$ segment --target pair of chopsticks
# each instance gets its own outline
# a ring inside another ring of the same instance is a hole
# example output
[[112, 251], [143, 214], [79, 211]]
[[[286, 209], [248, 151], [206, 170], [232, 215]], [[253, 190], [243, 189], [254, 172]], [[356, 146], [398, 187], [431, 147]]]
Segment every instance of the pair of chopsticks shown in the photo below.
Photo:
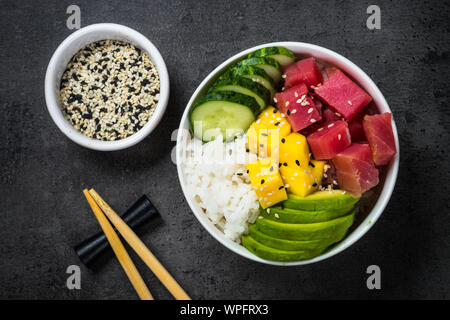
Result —
[[129, 279], [139, 296], [143, 300], [153, 300], [153, 297], [139, 273], [111, 224], [112, 223], [126, 241], [169, 291], [177, 300], [189, 300], [191, 299], [153, 254], [137, 236], [134, 232], [120, 217], [100, 196], [94, 189], [84, 189], [83, 192], [93, 211], [105, 235], [121, 265]]

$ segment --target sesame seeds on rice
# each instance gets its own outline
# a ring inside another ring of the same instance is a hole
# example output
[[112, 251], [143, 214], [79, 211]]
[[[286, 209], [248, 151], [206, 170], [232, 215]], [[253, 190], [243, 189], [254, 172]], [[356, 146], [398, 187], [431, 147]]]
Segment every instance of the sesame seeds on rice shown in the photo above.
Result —
[[127, 138], [137, 132], [146, 124], [153, 114], [159, 100], [160, 82], [158, 72], [149, 55], [129, 43], [113, 40], [104, 40], [89, 44], [78, 52], [69, 62], [61, 80], [60, 91], [61, 108], [66, 119], [78, 130], [86, 136], [100, 140], [111, 141]]

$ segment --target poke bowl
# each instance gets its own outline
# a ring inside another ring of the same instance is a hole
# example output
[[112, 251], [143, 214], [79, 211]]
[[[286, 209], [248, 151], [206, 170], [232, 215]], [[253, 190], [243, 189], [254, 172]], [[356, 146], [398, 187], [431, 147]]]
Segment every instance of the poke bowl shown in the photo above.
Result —
[[201, 83], [190, 98], [182, 117], [177, 137], [176, 155], [178, 175], [183, 192], [192, 211], [203, 227], [218, 241], [232, 251], [251, 260], [272, 265], [291, 266], [313, 263], [332, 257], [355, 243], [373, 226], [387, 206], [395, 185], [399, 163], [399, 145], [397, 132], [390, 108], [382, 93], [366, 73], [346, 58], [328, 49], [312, 44], [296, 42], [277, 42], [260, 45], [240, 52], [219, 65]]

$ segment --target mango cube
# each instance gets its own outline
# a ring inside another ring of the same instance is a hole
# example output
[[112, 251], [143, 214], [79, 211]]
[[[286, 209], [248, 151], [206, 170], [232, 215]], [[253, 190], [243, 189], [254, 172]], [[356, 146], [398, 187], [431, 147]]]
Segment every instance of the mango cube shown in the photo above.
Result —
[[309, 155], [310, 153], [306, 137], [298, 133], [294, 132], [280, 139], [279, 150], [279, 160], [284, 166], [288, 166], [292, 168], [298, 169], [300, 167], [307, 168], [309, 163], [310, 157]]
[[304, 197], [316, 191], [321, 182], [323, 175], [323, 171], [325, 163], [324, 161], [311, 160], [306, 168], [305, 167], [301, 168], [300, 167], [296, 168], [291, 167], [282, 165], [280, 168], [282, 178], [289, 193], [299, 196]]
[[259, 200], [261, 207], [264, 209], [287, 199], [287, 194], [277, 165], [275, 161], [269, 158], [265, 158], [254, 163], [247, 164], [247, 168], [251, 183], [254, 188]]
[[272, 145], [278, 144], [279, 139], [288, 135], [291, 131], [291, 127], [288, 121], [281, 114], [279, 110], [271, 106], [269, 106], [261, 112], [256, 121], [252, 123], [247, 132], [248, 144], [250, 152], [255, 153], [264, 158], [278, 152], [278, 150], [272, 150]]

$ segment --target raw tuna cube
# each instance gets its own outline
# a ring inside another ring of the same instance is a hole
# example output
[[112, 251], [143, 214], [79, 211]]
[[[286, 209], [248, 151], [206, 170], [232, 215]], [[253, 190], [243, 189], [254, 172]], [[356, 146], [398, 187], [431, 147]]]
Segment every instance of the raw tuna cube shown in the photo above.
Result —
[[364, 192], [372, 188], [377, 185], [379, 181], [378, 170], [376, 169], [372, 159], [370, 148], [368, 144], [363, 144], [353, 143], [351, 146], [333, 157], [333, 163], [336, 169], [337, 179], [340, 187], [356, 196], [360, 196]]
[[393, 158], [396, 153], [396, 148], [394, 136], [392, 128], [392, 113], [383, 113], [385, 114], [371, 115], [367, 115], [364, 117], [363, 124], [364, 131], [370, 146], [374, 163], [378, 166], [387, 164]]
[[343, 121], [337, 121], [324, 126], [323, 126], [313, 133], [308, 136], [307, 139], [315, 159], [320, 160], [332, 159], [335, 155], [342, 151], [351, 145], [351, 140], [350, 133], [348, 127], [347, 122]]
[[366, 141], [367, 141], [363, 127], [363, 119], [366, 114], [365, 112], [361, 111], [361, 112], [356, 115], [356, 116], [352, 118], [352, 120], [348, 122], [350, 132], [351, 136], [353, 142]]
[[343, 116], [346, 120], [350, 120], [363, 108], [371, 101], [371, 97], [355, 83], [351, 80], [341, 71], [337, 70], [326, 82], [315, 91], [320, 98], [332, 108]]
[[277, 107], [287, 118], [292, 127], [293, 131], [299, 131], [321, 120], [321, 116], [314, 102], [310, 96], [306, 85], [302, 83], [303, 84], [298, 85], [276, 94], [275, 97]]
[[325, 108], [322, 113], [322, 120], [323, 124], [329, 124], [333, 122], [341, 120], [341, 117], [334, 111], [329, 108]]
[[323, 82], [323, 76], [316, 63], [313, 57], [301, 60], [291, 65], [285, 70], [284, 74], [286, 75], [285, 80], [285, 87], [289, 88], [301, 83], [305, 83], [309, 89], [312, 86], [317, 86], [318, 84]]

